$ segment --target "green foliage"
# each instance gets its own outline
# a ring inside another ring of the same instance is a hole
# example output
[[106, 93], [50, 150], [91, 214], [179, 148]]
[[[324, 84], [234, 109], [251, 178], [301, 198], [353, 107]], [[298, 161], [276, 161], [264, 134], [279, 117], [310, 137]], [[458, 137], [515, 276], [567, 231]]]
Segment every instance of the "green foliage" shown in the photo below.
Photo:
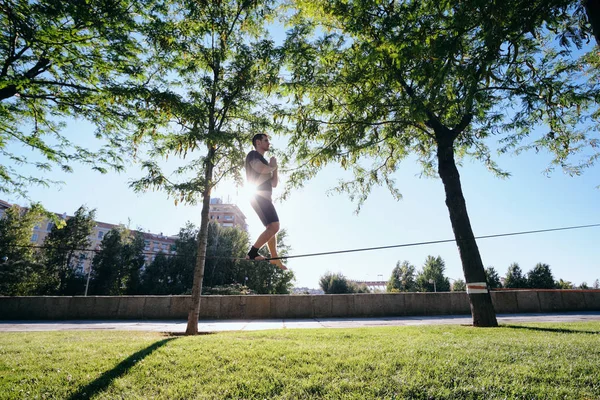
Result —
[[487, 284], [490, 289], [501, 288], [502, 288], [502, 283], [499, 275], [495, 268], [490, 266], [491, 267], [489, 267], [485, 269], [486, 277]]
[[[252, 262], [243, 260], [249, 246], [248, 232], [234, 227], [223, 227], [213, 222], [208, 225], [208, 240], [205, 267], [203, 294], [248, 294], [252, 293], [265, 294], [289, 294], [295, 277], [292, 271], [283, 271], [268, 262]], [[198, 229], [189, 222], [180, 231], [176, 244], [177, 254], [173, 256], [158, 255], [152, 263], [146, 267], [141, 276], [142, 284], [140, 294], [188, 294], [192, 291], [193, 276], [196, 258]], [[280, 245], [281, 255], [285, 256], [289, 247], [285, 242], [286, 230], [281, 230], [278, 235]]]
[[[450, 291], [450, 283], [448, 278], [444, 276], [445, 267], [445, 263], [441, 257], [428, 256], [426, 259], [422, 270], [417, 273], [416, 282], [417, 290], [423, 292], [432, 292], [436, 290], [439, 292], [445, 292]], [[429, 282], [434, 280], [435, 285]]]
[[562, 279], [558, 279], [560, 280], [555, 283], [555, 287], [558, 289], [573, 289], [574, 287], [574, 285], [569, 281], [565, 281]]
[[518, 264], [513, 262], [509, 267], [506, 274], [504, 284], [504, 288], [528, 288], [527, 280]]
[[32, 246], [31, 240], [35, 225], [40, 224], [46, 211], [38, 204], [32, 204], [28, 209], [22, 208], [16, 205], [6, 209], [4, 216], [0, 220], [0, 260], [6, 259], [8, 261], [33, 261], [36, 257], [36, 250]]
[[[142, 164], [147, 175], [133, 182], [131, 186], [137, 191], [161, 189], [178, 202], [195, 203], [223, 179], [230, 178], [238, 183], [242, 182], [241, 171], [246, 150], [250, 145], [250, 138], [256, 133], [263, 132], [273, 125], [263, 92], [278, 83], [278, 53], [264, 28], [265, 21], [273, 16], [273, 1], [233, 1], [200, 5], [194, 2], [174, 0], [167, 6], [152, 10], [151, 21], [144, 32], [148, 42], [146, 68], [152, 78], [132, 94], [132, 102], [137, 102], [140, 96], [144, 99], [136, 134], [136, 142], [142, 150], [147, 143], [149, 159]], [[177, 157], [187, 161], [169, 174], [159, 166], [156, 160]]]
[[[581, 7], [571, 1], [495, 2], [464, 1], [459, 3], [432, 1], [407, 1], [385, 3], [356, 1], [297, 0], [290, 2], [298, 9], [289, 19], [290, 27], [285, 47], [290, 77], [286, 83], [287, 92], [294, 100], [294, 109], [280, 112], [296, 124], [288, 153], [303, 165], [291, 175], [291, 184], [299, 186], [328, 163], [335, 163], [354, 172], [354, 179], [340, 183], [334, 190], [345, 191], [361, 205], [374, 185], [387, 185], [395, 197], [400, 198], [392, 174], [409, 154], [415, 154], [427, 176], [436, 173], [438, 145], [445, 141], [454, 142], [454, 151], [459, 159], [469, 156], [479, 160], [498, 176], [508, 176], [493, 160], [489, 145], [491, 137], [497, 136], [502, 151], [546, 148], [555, 155], [553, 163], [576, 175], [599, 158], [597, 130], [582, 125], [597, 118], [597, 101], [600, 95], [600, 58], [590, 45], [577, 52], [590, 32]], [[582, 159], [569, 163], [569, 156], [586, 151]], [[544, 125], [542, 136], [528, 139], [540, 125]]]
[[466, 283], [465, 281], [461, 279], [458, 279], [453, 282], [451, 289], [453, 292], [464, 291], [462, 292], [466, 291]]
[[44, 243], [45, 248], [44, 255], [46, 270], [49, 279], [44, 294], [79, 295], [83, 294], [82, 285], [84, 280], [82, 268], [78, 270], [80, 264], [85, 258], [90, 257], [90, 253], [79, 251], [83, 249], [87, 249], [91, 246], [90, 236], [95, 225], [95, 210], [89, 210], [84, 206], [80, 206], [72, 218], [68, 218], [64, 227], [53, 226]]
[[352, 283], [341, 273], [326, 272], [319, 280], [319, 284], [321, 288], [325, 294], [336, 294], [353, 293]]
[[130, 231], [122, 227], [111, 229], [103, 238], [100, 251], [97, 252], [93, 259], [91, 276], [92, 280], [90, 284], [91, 288], [91, 293], [97, 295], [116, 295], [133, 294], [139, 291], [140, 283], [140, 271], [144, 263], [144, 257], [143, 253], [144, 245], [144, 241], [143, 236], [139, 233], [131, 235]]
[[[123, 108], [119, 96], [122, 87], [142, 76], [139, 59], [141, 47], [134, 32], [138, 30], [138, 22], [144, 20], [145, 8], [153, 2], [128, 1], [78, 0], [64, 1], [42, 0], [37, 1], [7, 0], [0, 4], [0, 120], [0, 193], [17, 193], [25, 196], [27, 186], [34, 184], [49, 186], [53, 182], [44, 177], [43, 173], [57, 167], [69, 173], [73, 161], [79, 161], [100, 172], [106, 172], [106, 165], [121, 170], [123, 162], [119, 148], [125, 145], [119, 131], [135, 115], [134, 111]], [[78, 145], [60, 133], [66, 119], [84, 118], [98, 127], [97, 136], [106, 136], [109, 146], [93, 152]], [[34, 151], [34, 157], [21, 155], [15, 148], [25, 145]], [[22, 167], [25, 163], [38, 171], [30, 176], [24, 174]]]
[[551, 289], [555, 288], [555, 284], [553, 276], [549, 265], [542, 263], [538, 263], [533, 269], [528, 272], [527, 277], [527, 287], [534, 289]]
[[402, 262], [398, 261], [387, 284], [386, 291], [389, 292], [412, 292], [416, 291], [415, 272], [415, 267], [407, 261]]
[[594, 282], [593, 287], [595, 289], [600, 289], [600, 279], [596, 279]]

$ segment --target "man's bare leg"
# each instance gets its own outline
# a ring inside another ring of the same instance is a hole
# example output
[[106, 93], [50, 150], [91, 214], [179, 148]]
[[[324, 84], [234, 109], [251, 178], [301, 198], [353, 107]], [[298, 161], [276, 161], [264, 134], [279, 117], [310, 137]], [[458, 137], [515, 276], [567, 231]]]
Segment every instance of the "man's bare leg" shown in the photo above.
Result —
[[[280, 226], [279, 222], [274, 222], [267, 225], [265, 230], [258, 238], [253, 246], [254, 248], [259, 249], [266, 244], [271, 238], [275, 237], [278, 231]], [[263, 260], [266, 258], [262, 256], [257, 256], [254, 260]]]
[[[280, 256], [278, 256], [277, 247], [277, 236], [275, 235], [269, 239], [267, 243], [270, 253], [272, 258], [276, 258]], [[279, 268], [283, 270], [287, 270], [287, 267], [281, 263], [283, 262], [279, 259], [275, 260], [269, 260], [269, 262], [275, 265]]]

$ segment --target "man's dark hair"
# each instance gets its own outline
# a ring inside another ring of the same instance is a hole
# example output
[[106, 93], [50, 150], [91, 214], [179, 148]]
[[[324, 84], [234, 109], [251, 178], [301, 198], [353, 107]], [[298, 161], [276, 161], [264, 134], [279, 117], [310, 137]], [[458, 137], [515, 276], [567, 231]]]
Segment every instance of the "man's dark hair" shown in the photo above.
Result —
[[257, 134], [253, 136], [252, 141], [253, 146], [256, 147], [256, 141], [261, 140], [268, 135], [265, 134]]

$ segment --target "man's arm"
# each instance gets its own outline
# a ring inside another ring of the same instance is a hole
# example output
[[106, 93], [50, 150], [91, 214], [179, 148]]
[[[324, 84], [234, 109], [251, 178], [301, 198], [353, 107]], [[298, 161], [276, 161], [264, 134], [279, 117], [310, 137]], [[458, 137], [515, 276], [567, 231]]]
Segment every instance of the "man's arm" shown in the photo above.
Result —
[[276, 189], [278, 182], [278, 168], [277, 161], [275, 157], [271, 157], [269, 163], [269, 165], [272, 169], [271, 186]]

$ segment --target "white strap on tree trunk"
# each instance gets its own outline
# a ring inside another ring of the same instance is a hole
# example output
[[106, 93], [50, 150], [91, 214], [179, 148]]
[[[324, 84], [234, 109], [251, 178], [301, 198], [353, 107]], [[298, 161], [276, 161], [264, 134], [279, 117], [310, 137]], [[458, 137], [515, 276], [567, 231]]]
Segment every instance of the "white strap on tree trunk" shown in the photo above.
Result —
[[488, 293], [487, 284], [486, 282], [474, 282], [470, 283], [466, 284], [468, 294], [483, 294]]

